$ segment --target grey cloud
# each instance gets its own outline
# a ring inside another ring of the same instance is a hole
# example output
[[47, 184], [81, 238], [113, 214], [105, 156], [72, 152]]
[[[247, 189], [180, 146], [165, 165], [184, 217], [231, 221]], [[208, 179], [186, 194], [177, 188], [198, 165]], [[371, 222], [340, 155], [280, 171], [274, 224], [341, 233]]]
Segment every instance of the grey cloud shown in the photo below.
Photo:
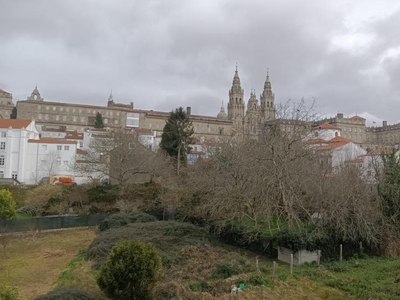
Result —
[[[61, 101], [100, 104], [106, 104], [109, 91], [113, 88], [116, 101], [128, 103], [134, 101], [137, 108], [169, 110], [179, 106], [192, 106], [194, 113], [216, 115], [223, 100], [226, 104], [236, 61], [247, 98], [252, 87], [260, 94], [268, 68], [277, 101], [317, 97], [317, 109], [329, 115], [340, 111], [349, 114], [363, 111], [394, 122], [398, 118], [393, 108], [399, 108], [398, 99], [400, 63], [397, 57], [386, 58], [381, 64], [379, 57], [389, 49], [399, 45], [399, 11], [380, 19], [370, 20], [361, 26], [361, 31], [374, 38], [371, 45], [358, 53], [332, 48], [332, 38], [350, 32], [344, 23], [348, 17], [346, 1], [341, 2], [284, 0], [276, 2], [251, 0], [247, 1], [234, 0], [186, 1], [173, 0], [123, 1], [88, 0], [76, 1], [59, 0], [45, 1], [0, 0], [2, 9], [7, 12], [0, 19], [0, 39], [7, 42], [0, 44], [0, 87], [13, 92], [15, 100], [26, 98], [37, 82], [45, 99]], [[377, 68], [381, 73], [370, 73]], [[364, 1], [356, 1], [360, 6]]]

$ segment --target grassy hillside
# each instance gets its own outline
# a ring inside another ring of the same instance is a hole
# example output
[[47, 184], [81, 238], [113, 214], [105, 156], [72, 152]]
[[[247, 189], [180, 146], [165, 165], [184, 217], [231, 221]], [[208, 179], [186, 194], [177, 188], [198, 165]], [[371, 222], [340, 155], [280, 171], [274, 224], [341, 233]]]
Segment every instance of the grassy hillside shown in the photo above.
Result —
[[[400, 299], [400, 258], [370, 258], [328, 263], [320, 266], [310, 265], [295, 267], [293, 275], [289, 274], [289, 265], [277, 261], [276, 278], [271, 280], [272, 261], [259, 256], [259, 275], [256, 266], [256, 255], [230, 246], [202, 239], [185, 244], [179, 249], [173, 248], [176, 258], [171, 265], [163, 270], [160, 282], [156, 286], [156, 299], [219, 299], [231, 299], [229, 292], [231, 284], [245, 283], [247, 288], [241, 293], [237, 299], [358, 299]], [[91, 262], [86, 261], [86, 250], [95, 237], [95, 231], [91, 229], [76, 229], [72, 230], [43, 233], [36, 236], [14, 237], [0, 257], [0, 283], [17, 287], [20, 295], [19, 299], [32, 299], [57, 287], [76, 287], [87, 291], [99, 299], [106, 299], [97, 286], [96, 281], [98, 270], [92, 268]], [[148, 225], [141, 224], [138, 228], [142, 229]]]

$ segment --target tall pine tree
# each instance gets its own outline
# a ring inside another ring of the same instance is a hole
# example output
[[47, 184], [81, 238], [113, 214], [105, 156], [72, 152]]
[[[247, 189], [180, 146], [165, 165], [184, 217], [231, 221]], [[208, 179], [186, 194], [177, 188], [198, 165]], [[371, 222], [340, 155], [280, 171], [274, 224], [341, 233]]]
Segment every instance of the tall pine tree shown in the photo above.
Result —
[[17, 108], [15, 107], [14, 106], [10, 115], [10, 119], [17, 119]]
[[104, 125], [102, 115], [100, 112], [97, 112], [95, 119], [95, 123], [94, 127], [97, 128], [104, 128]]
[[177, 172], [179, 175], [180, 167], [181, 163], [186, 163], [187, 159], [187, 155], [190, 151], [189, 145], [194, 142], [192, 136], [194, 132], [193, 126], [190, 120], [188, 115], [181, 106], [180, 107], [171, 112], [166, 124], [164, 127], [162, 136], [160, 146], [168, 155], [177, 159]]

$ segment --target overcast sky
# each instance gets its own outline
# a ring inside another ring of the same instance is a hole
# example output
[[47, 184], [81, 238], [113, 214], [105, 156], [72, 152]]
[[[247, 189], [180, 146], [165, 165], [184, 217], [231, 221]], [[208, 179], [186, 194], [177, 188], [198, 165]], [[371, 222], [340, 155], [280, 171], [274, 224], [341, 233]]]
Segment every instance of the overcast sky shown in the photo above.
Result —
[[134, 102], [136, 108], [168, 111], [179, 106], [191, 106], [194, 114], [217, 115], [223, 100], [226, 105], [236, 63], [247, 100], [252, 88], [261, 93], [268, 68], [277, 102], [298, 101], [303, 96], [310, 104], [313, 97], [317, 99], [315, 109], [326, 116], [334, 116], [338, 111], [348, 115], [357, 114], [367, 117], [368, 122], [386, 120], [390, 123], [400, 122], [400, 1], [396, 0], [312, 0], [139, 0], [34, 0], [0, 0], [0, 88], [12, 92], [14, 101], [25, 99], [37, 84], [44, 100], [105, 105], [111, 88], [116, 102]]

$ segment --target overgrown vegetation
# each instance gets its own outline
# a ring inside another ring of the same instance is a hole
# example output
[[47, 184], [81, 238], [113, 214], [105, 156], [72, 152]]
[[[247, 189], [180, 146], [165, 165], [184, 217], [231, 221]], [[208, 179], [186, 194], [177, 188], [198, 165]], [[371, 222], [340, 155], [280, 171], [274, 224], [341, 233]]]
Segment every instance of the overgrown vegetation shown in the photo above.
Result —
[[96, 300], [95, 298], [90, 295], [86, 292], [78, 289], [68, 288], [58, 288], [44, 295], [35, 298], [35, 300]]
[[129, 213], [120, 213], [112, 214], [112, 215], [108, 217], [100, 223], [99, 228], [100, 231], [106, 231], [104, 230], [119, 228], [131, 223], [140, 223], [151, 222], [158, 221], [156, 220], [158, 219], [151, 215], [145, 213], [139, 212], [133, 212]]
[[112, 247], [120, 241], [128, 239], [151, 243], [157, 248], [162, 258], [164, 267], [171, 266], [179, 257], [179, 252], [183, 246], [205, 242], [209, 239], [206, 230], [187, 223], [156, 221], [157, 222], [139, 223], [132, 223], [120, 228], [111, 229], [101, 232], [93, 241], [88, 250], [88, 257], [92, 262], [94, 267], [99, 267], [104, 264], [106, 258]]

